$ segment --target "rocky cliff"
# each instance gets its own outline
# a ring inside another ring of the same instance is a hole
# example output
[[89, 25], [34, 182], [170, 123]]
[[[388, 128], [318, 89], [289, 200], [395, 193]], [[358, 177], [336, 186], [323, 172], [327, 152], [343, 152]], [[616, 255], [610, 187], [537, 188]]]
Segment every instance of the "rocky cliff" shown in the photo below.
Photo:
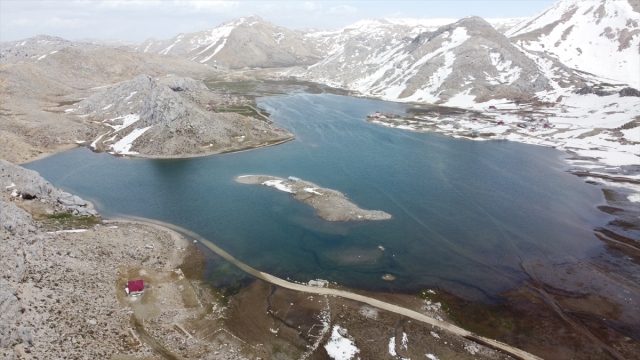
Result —
[[[37, 201], [50, 204], [59, 212], [68, 212], [80, 216], [93, 216], [97, 215], [91, 203], [54, 187], [36, 172], [13, 164], [4, 160], [0, 159], [0, 189], [9, 194], [6, 198], [10, 200], [16, 198]], [[0, 214], [0, 222], [6, 231], [24, 233], [26, 229], [24, 222], [25, 218], [24, 211], [16, 210], [14, 205], [10, 204], [5, 204]]]

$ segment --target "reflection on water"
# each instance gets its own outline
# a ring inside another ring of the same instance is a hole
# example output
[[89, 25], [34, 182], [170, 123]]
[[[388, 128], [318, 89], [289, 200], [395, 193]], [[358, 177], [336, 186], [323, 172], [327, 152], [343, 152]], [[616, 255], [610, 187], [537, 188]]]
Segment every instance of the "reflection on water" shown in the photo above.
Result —
[[[234, 154], [181, 160], [157, 160], [123, 159], [79, 149], [52, 156], [26, 166], [38, 171], [55, 185], [97, 202], [101, 213], [107, 216], [134, 215], [166, 221], [193, 231], [212, 241], [250, 266], [277, 276], [302, 281], [319, 278], [370, 290], [413, 291], [421, 288], [439, 286], [468, 297], [489, 299], [526, 278], [521, 265], [539, 261], [555, 261], [569, 257], [581, 258], [600, 244], [590, 229], [607, 221], [609, 217], [594, 208], [604, 201], [599, 190], [562, 171], [561, 152], [551, 149], [506, 142], [479, 142], [452, 139], [436, 134], [413, 133], [377, 126], [363, 121], [366, 115], [375, 111], [403, 113], [406, 107], [400, 104], [330, 95], [293, 94], [259, 99], [259, 105], [269, 111], [278, 126], [285, 127], [296, 135], [296, 140], [279, 146]], [[362, 208], [382, 210], [393, 215], [393, 220], [379, 222], [331, 223], [318, 219], [311, 207], [271, 188], [238, 184], [232, 180], [241, 174], [265, 174], [284, 177], [292, 175], [342, 192]], [[396, 276], [393, 283], [380, 279], [386, 273]]]

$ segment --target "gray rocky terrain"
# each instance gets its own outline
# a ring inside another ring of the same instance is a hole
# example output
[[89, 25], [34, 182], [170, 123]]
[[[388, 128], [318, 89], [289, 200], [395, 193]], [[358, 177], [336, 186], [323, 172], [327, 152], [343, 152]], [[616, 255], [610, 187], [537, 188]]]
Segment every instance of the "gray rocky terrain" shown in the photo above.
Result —
[[203, 64], [234, 69], [249, 67], [284, 67], [296, 65], [306, 65], [314, 63], [320, 59], [320, 55], [304, 42], [301, 33], [277, 26], [265, 21], [257, 16], [249, 16], [224, 23], [212, 29], [190, 34], [180, 34], [170, 40], [163, 40], [149, 39], [137, 46], [138, 51], [185, 57]]
[[[273, 127], [267, 117], [259, 113], [254, 117], [247, 117], [232, 112], [222, 113], [227, 107], [250, 106], [249, 101], [233, 96], [211, 92], [198, 80], [182, 78], [189, 75], [200, 79], [219, 74], [217, 70], [183, 58], [141, 53], [101, 46], [71, 46], [78, 43], [60, 41], [65, 47], [50, 52], [39, 60], [0, 64], [0, 90], [5, 95], [0, 100], [0, 139], [6, 146], [0, 147], [0, 156], [19, 163], [83, 144], [88, 145], [100, 138], [94, 146], [99, 149], [105, 148], [116, 153], [137, 153], [148, 156], [167, 157], [226, 152], [276, 144], [293, 138], [287, 131]], [[133, 131], [148, 128], [145, 134], [135, 143], [126, 139], [117, 148], [109, 149]], [[124, 129], [123, 121], [129, 121], [134, 114], [141, 121]], [[74, 105], [84, 99], [82, 113]], [[101, 110], [111, 103], [114, 108]], [[108, 131], [113, 134], [102, 138]]]
[[77, 43], [58, 37], [46, 35], [38, 35], [25, 39], [16, 41], [0, 42], [0, 64], [4, 63], [27, 62], [36, 62], [44, 58], [48, 55], [64, 48], [71, 47], [76, 47], [86, 49], [94, 49], [97, 47], [86, 43]]
[[113, 86], [84, 100], [77, 104], [77, 113], [88, 116], [92, 121], [101, 123], [110, 129], [95, 139], [92, 144], [94, 148], [107, 150], [112, 153], [157, 157], [168, 157], [218, 153], [271, 145], [290, 140], [294, 137], [284, 130], [276, 128], [264, 117], [248, 117], [235, 113], [222, 113], [217, 110], [222, 100], [219, 95], [211, 92], [201, 81], [188, 78], [170, 76], [156, 79], [146, 75], [140, 75], [134, 79]]
[[[45, 204], [51, 204], [53, 209], [51, 214], [59, 212], [66, 212], [81, 216], [93, 216], [97, 215], [92, 203], [53, 187], [50, 183], [41, 177], [37, 172], [26, 169], [1, 159], [0, 160], [0, 188], [11, 195], [7, 198], [10, 200], [20, 199], [31, 200]], [[0, 213], [0, 221], [5, 229], [10, 232], [24, 233], [28, 226], [28, 221], [25, 220], [24, 211], [17, 210], [10, 204], [4, 204], [6, 212]]]

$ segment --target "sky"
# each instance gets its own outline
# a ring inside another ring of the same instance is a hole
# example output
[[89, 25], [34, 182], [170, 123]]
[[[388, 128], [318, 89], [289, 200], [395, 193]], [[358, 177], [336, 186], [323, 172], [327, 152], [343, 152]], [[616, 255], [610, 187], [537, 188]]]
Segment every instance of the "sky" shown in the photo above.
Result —
[[0, 41], [18, 40], [40, 34], [57, 36], [70, 40], [91, 38], [125, 40], [139, 42], [152, 37], [159, 39], [171, 38], [180, 33], [195, 32], [212, 28], [226, 21], [254, 14], [277, 25], [292, 29], [306, 28], [337, 29], [364, 19], [375, 18], [460, 18], [473, 15], [490, 18], [530, 17], [542, 11], [553, 4], [555, 0], [503, 0], [499, 1], [469, 0], [383, 1], [251, 1], [147, 0], [143, 1], [127, 0], [74, 0], [58, 1], [0, 0]]

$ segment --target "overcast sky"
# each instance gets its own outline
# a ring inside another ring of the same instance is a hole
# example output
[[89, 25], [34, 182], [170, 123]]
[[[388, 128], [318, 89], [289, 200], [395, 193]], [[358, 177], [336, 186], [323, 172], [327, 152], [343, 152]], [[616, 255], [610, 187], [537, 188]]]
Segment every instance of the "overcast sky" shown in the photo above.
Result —
[[478, 0], [438, 1], [434, 0], [424, 1], [195, 1], [177, 1], [172, 0], [158, 1], [118, 1], [78, 0], [54, 1], [0, 0], [0, 41], [18, 40], [39, 34], [56, 35], [70, 40], [86, 38], [116, 39], [138, 41], [153, 37], [161, 39], [170, 38], [182, 32], [193, 32], [215, 27], [221, 23], [239, 17], [255, 14], [277, 25], [292, 29], [305, 28], [333, 29], [342, 27], [363, 19], [391, 17], [438, 18], [460, 18], [473, 15], [489, 18], [522, 17], [532, 16], [553, 4], [555, 0], [516, 0], [490, 1]]

